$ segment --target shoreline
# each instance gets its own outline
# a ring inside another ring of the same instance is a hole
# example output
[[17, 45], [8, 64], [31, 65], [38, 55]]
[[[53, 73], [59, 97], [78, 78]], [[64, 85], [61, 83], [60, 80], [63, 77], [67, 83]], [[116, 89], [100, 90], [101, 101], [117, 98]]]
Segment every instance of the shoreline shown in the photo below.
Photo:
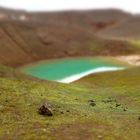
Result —
[[79, 57], [67, 57], [55, 59], [50, 59], [40, 60], [36, 62], [25, 64], [17, 68], [16, 69], [20, 71], [24, 71], [24, 69], [26, 69], [28, 67], [34, 67], [36, 65], [45, 64], [43, 63], [48, 63], [48, 64], [53, 62], [57, 62], [59, 60], [69, 60], [73, 59], [77, 58], [75, 59], [88, 58], [92, 58], [105, 59], [103, 60], [110, 62], [108, 61], [113, 62], [116, 64], [125, 66], [129, 66], [131, 65], [126, 62], [121, 60], [120, 61], [117, 57], [116, 59], [116, 56], [87, 56], [83, 57], [77, 56]]
[[[127, 68], [128, 65], [131, 65], [131, 67], [136, 66], [140, 63], [140, 62], [138, 64], [135, 62], [139, 61], [136, 59], [139, 59], [140, 60], [140, 56], [138, 55], [130, 55], [128, 56], [124, 56], [108, 57], [94, 57], [94, 58], [102, 59], [104, 58], [106, 62], [107, 61], [108, 61], [112, 62], [111, 61], [117, 64], [121, 64], [123, 66], [107, 66], [101, 67], [94, 69], [87, 70], [87, 71], [76, 74], [74, 74], [70, 76], [57, 80], [51, 80], [53, 81], [61, 83], [65, 83], [68, 84], [78, 80], [91, 74], [98, 73], [108, 72], [113, 71], [122, 70], [126, 68]], [[25, 68], [30, 67], [28, 66], [32, 67], [37, 64], [38, 65], [44, 63], [48, 63], [48, 64], [52, 62], [52, 61], [54, 62], [58, 60], [56, 59], [52, 59], [54, 60], [49, 59], [51, 60], [44, 60], [34, 63], [22, 66], [22, 67], [18, 68], [18, 70], [22, 71], [20, 72], [24, 72]], [[70, 59], [76, 59], [74, 58], [65, 58], [65, 59], [69, 60]], [[93, 57], [88, 57], [89, 58], [93, 58]], [[88, 58], [87, 57], [84, 57], [84, 58]], [[64, 59], [64, 58], [62, 59], [63, 61]], [[76, 57], [79, 58], [81, 57]], [[59, 60], [61, 60], [60, 58]]]
[[90, 70], [77, 74], [75, 74], [71, 76], [69, 76], [65, 78], [58, 80], [54, 80], [54, 81], [62, 83], [69, 84], [82, 78], [91, 74], [98, 73], [108, 72], [122, 70], [126, 68], [123, 67], [102, 67], [98, 68]]

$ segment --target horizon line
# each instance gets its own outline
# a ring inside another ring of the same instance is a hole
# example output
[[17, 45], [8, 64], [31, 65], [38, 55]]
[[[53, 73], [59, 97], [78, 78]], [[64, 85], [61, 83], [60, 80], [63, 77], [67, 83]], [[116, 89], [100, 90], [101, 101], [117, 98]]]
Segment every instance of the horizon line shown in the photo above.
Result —
[[121, 8], [110, 7], [104, 8], [72, 8], [60, 9], [56, 9], [52, 10], [46, 9], [32, 10], [31, 10], [24, 8], [15, 8], [7, 6], [1, 6], [0, 4], [0, 9], [8, 10], [21, 11], [33, 13], [40, 12], [49, 12], [47, 13], [52, 12], [69, 12], [78, 11], [76, 12], [81, 11], [99, 11], [110, 10], [114, 10], [126, 13], [132, 14], [136, 15], [134, 14], [140, 14], [140, 13], [136, 12], [132, 12], [127, 10], [125, 10]]

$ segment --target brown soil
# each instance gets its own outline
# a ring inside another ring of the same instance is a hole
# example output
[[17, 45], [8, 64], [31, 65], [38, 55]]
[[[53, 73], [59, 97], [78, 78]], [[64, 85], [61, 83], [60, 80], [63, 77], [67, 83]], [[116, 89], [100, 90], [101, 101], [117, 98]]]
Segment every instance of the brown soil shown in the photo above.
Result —
[[[79, 11], [60, 12], [46, 13], [29, 13], [22, 11], [17, 11], [4, 9], [1, 9], [0, 12], [5, 17], [0, 19], [0, 63], [10, 66], [15, 67], [21, 66], [25, 64], [35, 62], [41, 60], [53, 58], [73, 57], [78, 56], [84, 56], [107, 55], [117, 55], [134, 54], [140, 52], [140, 49], [135, 50], [131, 45], [124, 41], [106, 40], [96, 37], [96, 33], [100, 31], [113, 26], [119, 23], [125, 19], [132, 17], [130, 14], [122, 12], [118, 10], [114, 10], [110, 9], [111, 10]], [[24, 20], [20, 19], [22, 14], [27, 18]]]
[[99, 134], [100, 135], [95, 135], [93, 131], [94, 128], [102, 130], [108, 129], [108, 132], [110, 128], [109, 127], [109, 126], [93, 124], [93, 122], [89, 123], [83, 123], [67, 125], [53, 131], [53, 138], [56, 139], [61, 138], [61, 140], [90, 140], [99, 139], [103, 139], [103, 135]]

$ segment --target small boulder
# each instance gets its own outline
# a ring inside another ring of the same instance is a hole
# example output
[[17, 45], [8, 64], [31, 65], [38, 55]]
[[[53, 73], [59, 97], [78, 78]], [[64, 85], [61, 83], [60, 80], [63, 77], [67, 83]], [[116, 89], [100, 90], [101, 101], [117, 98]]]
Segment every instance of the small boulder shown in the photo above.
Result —
[[92, 106], [96, 106], [96, 103], [94, 102], [92, 102], [88, 105]]
[[6, 102], [8, 102], [7, 98], [5, 101]]
[[116, 107], [118, 107], [122, 105], [120, 103], [116, 103]]
[[87, 102], [95, 102], [95, 100], [90, 100]]
[[96, 106], [96, 104], [94, 100], [90, 100], [88, 101], [90, 106]]
[[44, 104], [40, 107], [38, 111], [40, 115], [49, 116], [53, 116], [52, 110], [50, 105], [46, 103]]
[[65, 111], [68, 113], [71, 111], [69, 110]]
[[109, 97], [106, 99], [102, 100], [102, 102], [107, 103], [111, 103], [116, 102], [117, 104], [117, 100], [115, 98]]
[[64, 114], [64, 112], [62, 111], [59, 112], [62, 114]]
[[124, 107], [123, 111], [127, 111], [126, 107], [125, 109]]

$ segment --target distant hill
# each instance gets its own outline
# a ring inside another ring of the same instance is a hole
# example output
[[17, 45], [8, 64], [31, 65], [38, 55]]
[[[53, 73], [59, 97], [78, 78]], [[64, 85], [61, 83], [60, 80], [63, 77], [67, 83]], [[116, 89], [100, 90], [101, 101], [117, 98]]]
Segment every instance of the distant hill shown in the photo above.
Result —
[[[1, 14], [5, 15], [5, 19], [7, 20], [25, 20], [32, 21], [40, 23], [42, 23], [42, 22], [46, 24], [54, 25], [69, 26], [74, 25], [81, 26], [89, 28], [90, 27], [95, 30], [105, 28], [108, 26], [114, 25], [115, 24], [129, 17], [131, 17], [131, 15], [130, 13], [126, 13], [120, 10], [109, 9], [107, 10], [97, 10], [79, 11], [71, 11], [53, 12], [32, 12], [20, 11], [8, 9], [0, 8], [0, 14]], [[22, 19], [23, 17], [24, 16], [25, 19]]]
[[116, 25], [111, 28], [106, 29], [100, 32], [100, 36], [108, 38], [124, 39], [134, 39], [139, 40], [140, 38], [140, 15], [136, 15], [138, 16], [134, 16], [130, 18], [129, 18], [126, 20]]
[[132, 53], [139, 52], [139, 49], [133, 48], [130, 44], [125, 41], [121, 41], [117, 40], [118, 41], [107, 39], [107, 40], [97, 37], [97, 33], [107, 28], [111, 28], [124, 21], [132, 17], [132, 15], [128, 13], [123, 12], [119, 10], [115, 10], [111, 9], [109, 10], [77, 11], [55, 12], [48, 13], [44, 12], [30, 13], [23, 11], [17, 11], [4, 9], [0, 9], [0, 14], [0, 63], [11, 66], [15, 67], [40, 60], [53, 58], [57, 58], [79, 56], [84, 56], [107, 55], [128, 54]]

